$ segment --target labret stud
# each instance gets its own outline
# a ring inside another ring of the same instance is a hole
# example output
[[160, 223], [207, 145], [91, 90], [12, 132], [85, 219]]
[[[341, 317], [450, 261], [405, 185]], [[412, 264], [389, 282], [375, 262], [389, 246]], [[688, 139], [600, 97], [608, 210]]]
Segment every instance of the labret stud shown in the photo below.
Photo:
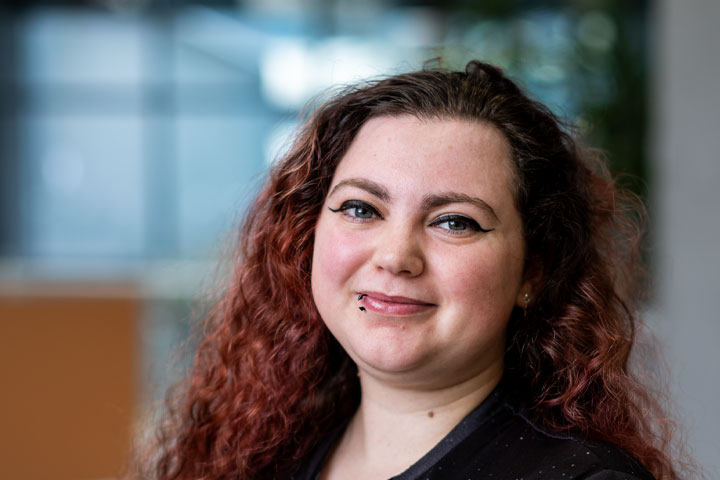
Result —
[[[363, 294], [365, 293], [361, 294], [360, 294], [357, 299], [358, 301], [362, 300], [362, 298], [367, 296], [367, 294]], [[359, 309], [360, 311], [365, 312], [366, 310], [364, 306], [360, 306]]]

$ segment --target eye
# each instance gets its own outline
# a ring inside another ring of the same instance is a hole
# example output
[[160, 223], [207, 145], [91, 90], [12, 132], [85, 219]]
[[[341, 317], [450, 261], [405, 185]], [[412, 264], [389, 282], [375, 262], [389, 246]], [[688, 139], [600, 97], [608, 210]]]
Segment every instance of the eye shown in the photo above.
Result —
[[488, 232], [493, 229], [483, 229], [474, 219], [460, 215], [444, 215], [434, 220], [430, 225], [432, 227], [436, 227], [446, 231], [451, 234], [456, 235], [472, 232]]
[[329, 208], [329, 210], [335, 213], [342, 212], [344, 216], [354, 221], [363, 221], [370, 220], [374, 218], [383, 218], [374, 207], [368, 203], [357, 200], [349, 200], [342, 203], [337, 209]]

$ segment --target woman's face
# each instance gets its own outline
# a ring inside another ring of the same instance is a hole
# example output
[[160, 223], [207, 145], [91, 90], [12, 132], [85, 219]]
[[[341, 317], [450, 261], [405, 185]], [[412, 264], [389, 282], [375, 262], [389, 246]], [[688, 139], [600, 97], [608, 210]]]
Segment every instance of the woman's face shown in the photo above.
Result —
[[510, 147], [503, 135], [492, 126], [460, 120], [421, 120], [413, 116], [371, 118], [361, 129], [338, 166], [316, 227], [312, 271], [312, 293], [325, 324], [362, 371], [386, 381], [433, 388], [460, 382], [493, 370], [502, 373], [506, 326], [513, 307], [520, 304], [528, 286], [523, 284], [524, 246], [521, 220], [513, 199]]

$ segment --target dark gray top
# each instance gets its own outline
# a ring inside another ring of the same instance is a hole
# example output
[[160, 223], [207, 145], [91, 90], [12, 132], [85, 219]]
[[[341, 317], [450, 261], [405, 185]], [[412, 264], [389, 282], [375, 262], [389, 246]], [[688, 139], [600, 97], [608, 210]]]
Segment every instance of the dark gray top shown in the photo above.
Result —
[[[406, 470], [390, 480], [478, 480], [482, 479], [503, 480], [543, 480], [554, 479], [567, 480], [574, 479], [597, 480], [655, 480], [642, 465], [616, 446], [587, 440], [574, 435], [559, 435], [537, 427], [523, 412], [508, 401], [503, 389], [500, 385], [484, 402], [466, 416], [453, 430], [425, 455]], [[328, 454], [344, 431], [344, 425], [324, 439], [287, 480], [317, 480], [322, 466]]]

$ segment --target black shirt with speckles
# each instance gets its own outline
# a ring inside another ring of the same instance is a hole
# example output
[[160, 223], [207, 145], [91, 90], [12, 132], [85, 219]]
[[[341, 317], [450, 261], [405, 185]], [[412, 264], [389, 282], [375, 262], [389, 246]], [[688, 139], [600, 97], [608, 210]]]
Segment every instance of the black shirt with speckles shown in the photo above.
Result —
[[[426, 454], [406, 470], [390, 480], [478, 480], [482, 479], [503, 480], [568, 480], [573, 479], [596, 480], [654, 480], [653, 476], [638, 462], [618, 447], [573, 436], [558, 435], [539, 428], [507, 400], [503, 390], [500, 385], [486, 400], [466, 416], [454, 429]], [[322, 466], [328, 454], [343, 432], [344, 426], [327, 437], [303, 462], [294, 473], [288, 476], [286, 480], [317, 480]]]

